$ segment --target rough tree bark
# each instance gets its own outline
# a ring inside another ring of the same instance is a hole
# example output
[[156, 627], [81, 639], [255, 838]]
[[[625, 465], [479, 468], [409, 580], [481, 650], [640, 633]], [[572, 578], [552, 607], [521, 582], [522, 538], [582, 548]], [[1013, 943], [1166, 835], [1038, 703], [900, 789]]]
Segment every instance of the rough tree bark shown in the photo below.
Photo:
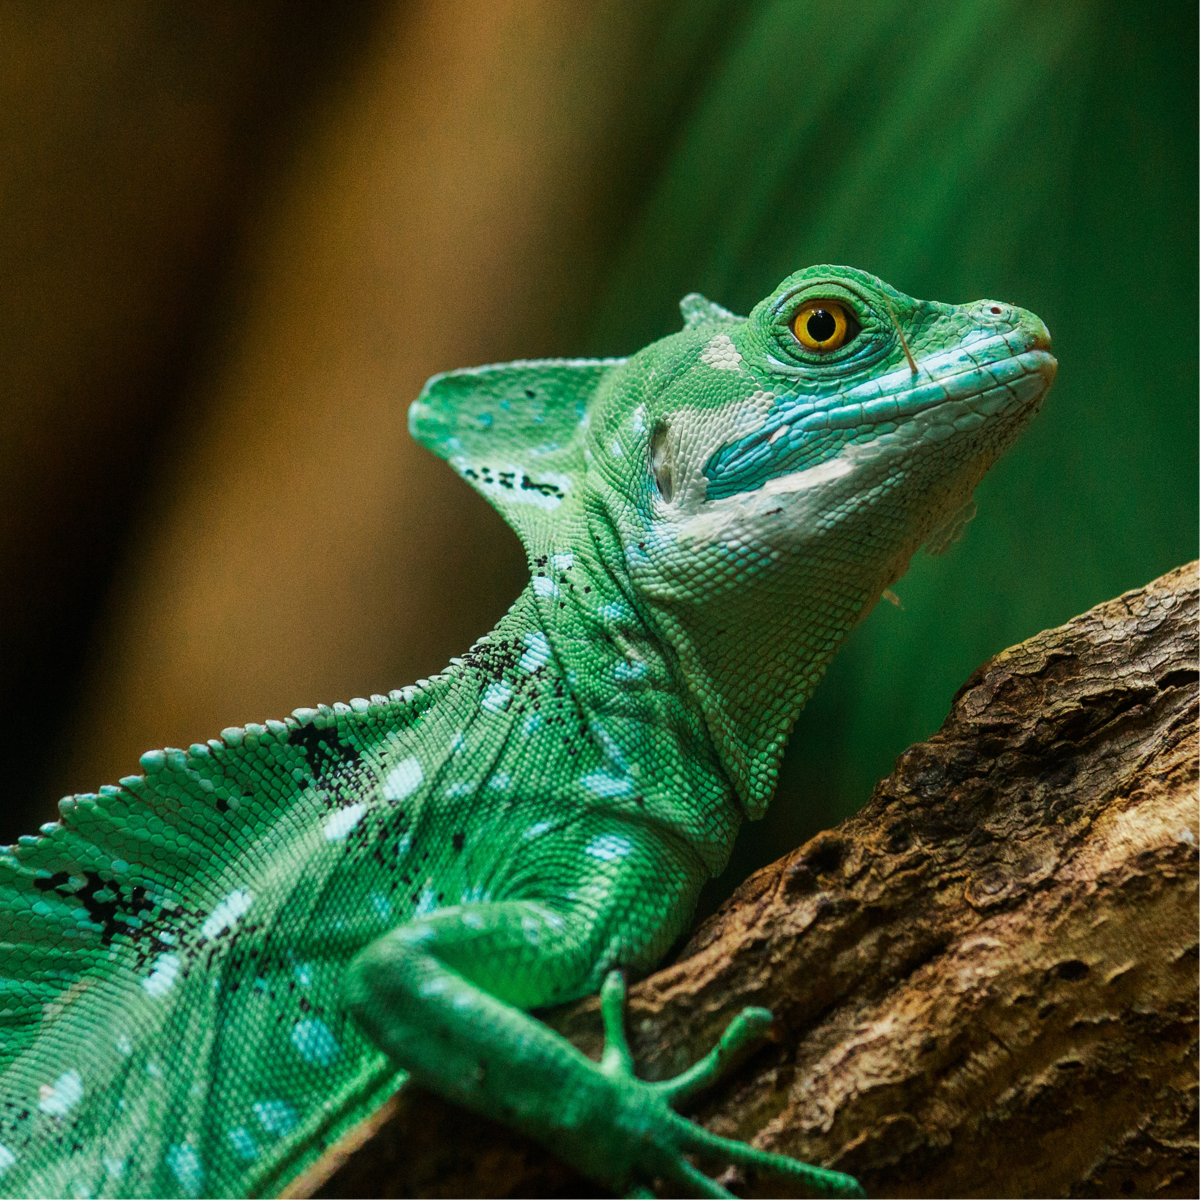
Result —
[[[691, 1113], [712, 1130], [854, 1173], [875, 1196], [1196, 1196], [1197, 1186], [1197, 569], [1193, 563], [999, 654], [969, 677], [938, 734], [905, 752], [860, 813], [752, 876], [694, 936], [680, 960], [632, 988], [627, 1024], [641, 1073], [651, 1079], [673, 1075], [706, 1050], [743, 1004], [764, 1004], [777, 1015], [775, 1037]], [[326, 1158], [294, 1194], [349, 1196], [599, 1195], [540, 1148], [413, 1088]], [[590, 999], [546, 1016], [587, 1052], [599, 1056], [597, 1004]], [[741, 1195], [772, 1196], [772, 1181], [725, 1173], [724, 1182]]]

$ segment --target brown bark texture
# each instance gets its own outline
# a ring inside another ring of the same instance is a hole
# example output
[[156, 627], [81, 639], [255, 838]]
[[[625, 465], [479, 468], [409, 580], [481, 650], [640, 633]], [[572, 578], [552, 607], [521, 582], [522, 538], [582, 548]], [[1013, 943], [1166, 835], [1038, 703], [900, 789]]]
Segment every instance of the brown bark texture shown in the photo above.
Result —
[[[693, 937], [678, 961], [631, 988], [627, 1025], [641, 1075], [669, 1078], [705, 1052], [744, 1004], [765, 1005], [777, 1015], [773, 1035], [688, 1114], [715, 1132], [853, 1173], [873, 1196], [1196, 1196], [1197, 1181], [1197, 565], [1192, 563], [999, 654], [967, 679], [939, 733], [906, 751], [860, 813], [753, 875]], [[600, 1195], [536, 1145], [411, 1087], [327, 1157], [297, 1190], [328, 1196], [515, 1196]], [[601, 1045], [597, 1003], [590, 999], [545, 1015], [550, 1023], [595, 1057]], [[784, 1195], [777, 1181], [727, 1170], [720, 1179], [738, 1195]]]

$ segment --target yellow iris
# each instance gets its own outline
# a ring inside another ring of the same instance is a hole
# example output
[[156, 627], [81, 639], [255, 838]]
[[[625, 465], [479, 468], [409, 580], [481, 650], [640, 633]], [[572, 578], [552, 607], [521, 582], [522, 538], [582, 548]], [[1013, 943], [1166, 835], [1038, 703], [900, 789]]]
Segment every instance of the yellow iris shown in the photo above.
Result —
[[793, 332], [802, 345], [811, 350], [819, 352], [830, 352], [838, 349], [847, 341], [850, 325], [845, 307], [837, 301], [814, 299], [805, 302], [796, 313], [792, 324]]

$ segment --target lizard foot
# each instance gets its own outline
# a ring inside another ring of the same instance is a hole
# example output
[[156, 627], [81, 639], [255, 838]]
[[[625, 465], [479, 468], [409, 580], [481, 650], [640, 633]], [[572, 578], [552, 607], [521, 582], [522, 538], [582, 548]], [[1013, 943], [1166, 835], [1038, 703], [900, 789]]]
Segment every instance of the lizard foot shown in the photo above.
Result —
[[674, 1112], [670, 1104], [686, 1099], [720, 1079], [738, 1049], [762, 1035], [774, 1020], [768, 1009], [748, 1006], [729, 1024], [716, 1046], [690, 1068], [670, 1080], [654, 1083], [638, 1080], [633, 1073], [633, 1063], [624, 1032], [625, 983], [620, 971], [611, 971], [601, 988], [600, 1005], [606, 1041], [599, 1069], [613, 1081], [641, 1093], [639, 1130], [646, 1153], [638, 1155], [633, 1168], [640, 1179], [625, 1192], [628, 1197], [651, 1197], [650, 1182], [656, 1176], [688, 1190], [684, 1194], [706, 1197], [733, 1197], [731, 1193], [692, 1164], [685, 1154], [720, 1158], [731, 1163], [789, 1178], [821, 1196], [865, 1197], [865, 1192], [853, 1176], [804, 1163], [785, 1155], [759, 1150], [741, 1141], [719, 1137]]

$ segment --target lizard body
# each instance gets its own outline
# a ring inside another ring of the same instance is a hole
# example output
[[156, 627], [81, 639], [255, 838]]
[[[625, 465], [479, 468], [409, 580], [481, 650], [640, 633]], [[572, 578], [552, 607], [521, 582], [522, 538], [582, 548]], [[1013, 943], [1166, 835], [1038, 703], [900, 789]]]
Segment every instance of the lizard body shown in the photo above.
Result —
[[[61, 804], [61, 820], [0, 854], [0, 1189], [15, 1195], [239, 1195], [277, 1192], [411, 1074], [444, 1095], [529, 1132], [597, 1180], [627, 1190], [667, 1177], [702, 1194], [727, 1195], [682, 1156], [701, 1148], [780, 1170], [819, 1190], [854, 1191], [850, 1178], [714, 1138], [671, 1112], [669, 1103], [715, 1077], [726, 1050], [760, 1030], [770, 1014], [747, 1009], [710, 1057], [668, 1085], [634, 1080], [620, 1029], [621, 983], [611, 970], [647, 971], [686, 927], [702, 883], [724, 867], [741, 821], [765, 811], [791, 724], [846, 633], [903, 571], [918, 546], [951, 530], [984, 472], [1026, 426], [1055, 374], [1045, 327], [1033, 314], [991, 301], [961, 307], [916, 301], [855, 269], [816, 266], [793, 275], [743, 319], [695, 295], [682, 302], [686, 328], [627, 359], [509, 363], [434, 377], [410, 410], [411, 431], [485, 495], [515, 527], [529, 554], [532, 581], [497, 627], [438, 677], [392, 693], [231, 730], [204, 745], [143, 755], [143, 774]], [[601, 989], [609, 1048], [595, 1065], [524, 1011]]]

